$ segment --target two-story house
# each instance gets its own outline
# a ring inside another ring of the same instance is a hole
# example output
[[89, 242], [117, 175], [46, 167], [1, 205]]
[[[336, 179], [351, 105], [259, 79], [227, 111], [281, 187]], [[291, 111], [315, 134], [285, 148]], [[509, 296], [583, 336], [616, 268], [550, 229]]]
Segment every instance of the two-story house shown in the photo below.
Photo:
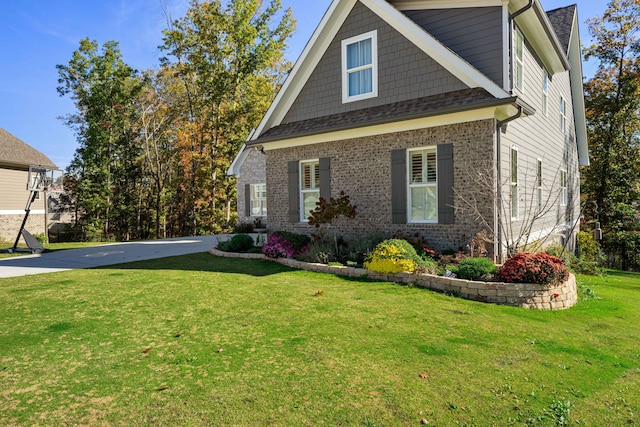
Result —
[[240, 218], [266, 215], [267, 200], [269, 229], [311, 233], [307, 218], [319, 197], [328, 198], [344, 191], [357, 207], [357, 219], [346, 221], [341, 231], [345, 236], [362, 235], [372, 231], [423, 235], [434, 250], [465, 247], [479, 230], [488, 230], [494, 241], [490, 252], [502, 259], [508, 248], [528, 240], [573, 240], [579, 215], [579, 165], [588, 165], [588, 156], [577, 10], [575, 5], [545, 13], [539, 0], [334, 0], [258, 128], [253, 132], [228, 172], [238, 175], [239, 209]]

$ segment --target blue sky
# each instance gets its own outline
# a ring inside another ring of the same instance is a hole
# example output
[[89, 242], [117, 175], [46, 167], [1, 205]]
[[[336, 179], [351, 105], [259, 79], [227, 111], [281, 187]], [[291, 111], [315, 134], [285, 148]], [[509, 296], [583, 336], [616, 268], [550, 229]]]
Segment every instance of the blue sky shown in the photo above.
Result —
[[[139, 70], [157, 67], [159, 54], [157, 46], [161, 44], [161, 30], [166, 27], [165, 3], [174, 19], [183, 15], [188, 5], [188, 0], [99, 0], [95, 1], [77, 0], [15, 0], [0, 2], [0, 15], [4, 19], [0, 32], [0, 50], [2, 57], [0, 68], [0, 126], [45, 154], [62, 169], [68, 165], [78, 145], [72, 131], [58, 118], [74, 111], [72, 102], [67, 97], [61, 98], [57, 93], [57, 65], [67, 63], [83, 38], [87, 37], [101, 44], [109, 40], [118, 41], [125, 62]], [[332, 0], [282, 0], [283, 7], [292, 7], [298, 30], [290, 41], [287, 57], [295, 62]], [[577, 2], [581, 24], [580, 32], [584, 45], [591, 44], [584, 20], [594, 16], [601, 16], [606, 6], [605, 0], [540, 0], [547, 11]], [[593, 75], [593, 64], [586, 64], [584, 71], [586, 77]]]

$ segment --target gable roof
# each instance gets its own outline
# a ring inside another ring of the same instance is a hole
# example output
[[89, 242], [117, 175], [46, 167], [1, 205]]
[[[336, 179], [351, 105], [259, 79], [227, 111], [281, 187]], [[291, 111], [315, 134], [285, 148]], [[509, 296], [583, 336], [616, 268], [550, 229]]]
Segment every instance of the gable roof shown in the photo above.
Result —
[[570, 6], [555, 9], [546, 12], [550, 22], [556, 34], [561, 45], [566, 53], [568, 54], [571, 35], [574, 21], [574, 17], [577, 7], [575, 4]]
[[0, 127], [0, 164], [12, 166], [20, 166], [27, 167], [30, 165], [39, 165], [54, 168], [58, 168], [47, 156], [27, 144], [4, 129]]
[[254, 140], [270, 129], [279, 125], [299, 94], [353, 8], [358, 1], [399, 32], [407, 39], [450, 72], [457, 78], [470, 88], [481, 88], [496, 98], [509, 98], [509, 94], [486, 76], [428, 33], [417, 24], [385, 0], [333, 0], [327, 11], [306, 46], [295, 65], [257, 129], [252, 138]]

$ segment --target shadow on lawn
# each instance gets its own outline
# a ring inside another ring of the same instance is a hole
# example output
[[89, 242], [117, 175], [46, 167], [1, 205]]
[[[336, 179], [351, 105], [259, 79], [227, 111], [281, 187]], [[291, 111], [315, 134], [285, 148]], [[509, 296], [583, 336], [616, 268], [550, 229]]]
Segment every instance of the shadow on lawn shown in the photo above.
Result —
[[249, 260], [234, 258], [229, 258], [217, 257], [205, 252], [171, 257], [105, 266], [94, 268], [109, 270], [117, 269], [136, 270], [176, 270], [244, 274], [254, 276], [265, 276], [296, 270], [282, 265], [275, 262], [260, 260]]

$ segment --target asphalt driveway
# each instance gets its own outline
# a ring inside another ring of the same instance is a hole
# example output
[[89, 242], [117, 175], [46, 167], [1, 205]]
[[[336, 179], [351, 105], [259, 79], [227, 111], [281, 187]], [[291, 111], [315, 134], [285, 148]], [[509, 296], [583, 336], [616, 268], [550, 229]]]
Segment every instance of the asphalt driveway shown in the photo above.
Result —
[[216, 246], [219, 236], [211, 235], [147, 241], [118, 243], [91, 247], [56, 251], [39, 254], [0, 259], [0, 278], [20, 276], [110, 265], [193, 253], [204, 252]]

